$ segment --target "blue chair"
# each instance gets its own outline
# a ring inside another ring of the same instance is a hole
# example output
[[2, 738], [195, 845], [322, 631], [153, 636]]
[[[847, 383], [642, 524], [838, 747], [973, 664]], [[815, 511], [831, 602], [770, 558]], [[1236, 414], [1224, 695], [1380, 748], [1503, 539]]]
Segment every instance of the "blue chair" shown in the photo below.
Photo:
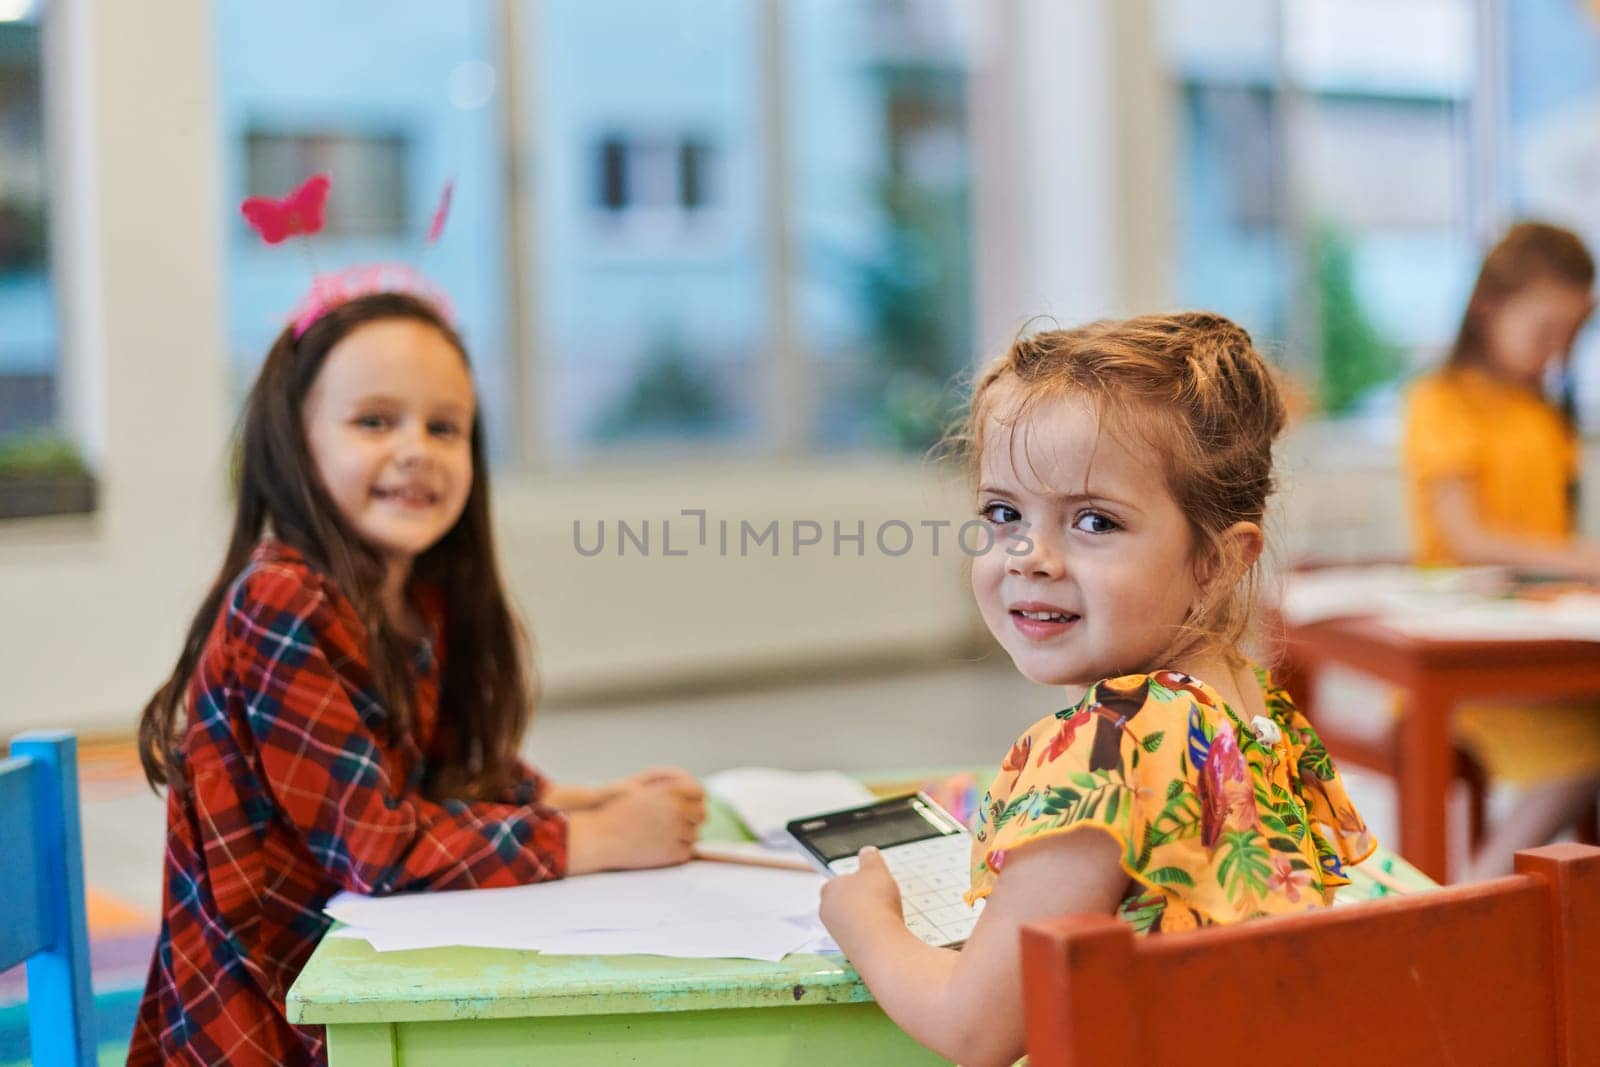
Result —
[[10, 758], [0, 760], [0, 923], [0, 971], [27, 961], [29, 1029], [33, 1062], [39, 1067], [96, 1063], [80, 825], [75, 736], [65, 731], [32, 731], [13, 738]]

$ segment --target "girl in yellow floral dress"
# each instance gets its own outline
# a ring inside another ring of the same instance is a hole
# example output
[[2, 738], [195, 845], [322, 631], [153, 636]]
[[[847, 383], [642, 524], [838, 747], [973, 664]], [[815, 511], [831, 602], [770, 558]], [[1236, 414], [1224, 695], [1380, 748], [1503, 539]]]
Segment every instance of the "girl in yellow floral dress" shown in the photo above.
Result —
[[992, 546], [972, 563], [973, 590], [986, 624], [1023, 674], [1038, 683], [1089, 688], [1080, 701], [1030, 727], [1010, 750], [978, 813], [970, 902], [988, 898], [974, 932], [961, 950], [930, 947], [905, 928], [896, 884], [873, 849], [863, 850], [858, 871], [824, 886], [821, 917], [886, 1012], [919, 1042], [962, 1064], [1009, 1063], [1024, 1051], [1019, 926], [1033, 920], [1071, 912], [1116, 913], [1142, 933], [1182, 929], [1322, 907], [1374, 844], [1311, 725], [1239, 648], [1248, 626], [1266, 499], [1272, 487], [1272, 447], [1285, 418], [1273, 377], [1243, 330], [1218, 315], [1192, 313], [1099, 323], [1022, 338], [979, 379], [965, 439], [977, 478], [975, 509], [993, 528]]

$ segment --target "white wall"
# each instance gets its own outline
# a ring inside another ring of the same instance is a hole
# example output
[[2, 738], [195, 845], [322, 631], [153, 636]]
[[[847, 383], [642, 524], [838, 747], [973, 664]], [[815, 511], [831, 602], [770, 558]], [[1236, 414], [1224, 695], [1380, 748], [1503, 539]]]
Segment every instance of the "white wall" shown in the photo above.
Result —
[[0, 524], [0, 733], [25, 724], [109, 722], [112, 708], [126, 713], [174, 651], [174, 624], [194, 602], [218, 542], [224, 431], [220, 228], [208, 6], [203, 0], [174, 0], [153, 6], [80, 2], [50, 4], [45, 72], [51, 159], [55, 267], [62, 311], [62, 375], [67, 418], [101, 473], [102, 505], [90, 521], [28, 521]]

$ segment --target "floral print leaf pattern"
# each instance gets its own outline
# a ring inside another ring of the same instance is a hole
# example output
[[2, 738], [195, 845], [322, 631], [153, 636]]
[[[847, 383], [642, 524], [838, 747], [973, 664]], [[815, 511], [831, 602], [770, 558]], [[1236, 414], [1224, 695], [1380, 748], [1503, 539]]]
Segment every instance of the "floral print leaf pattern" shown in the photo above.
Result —
[[1170, 885], [1193, 886], [1195, 881], [1188, 871], [1180, 867], [1170, 866], [1147, 871], [1148, 880], [1159, 885]]
[[997, 833], [1013, 820], [1018, 812], [1030, 804], [1035, 794], [1035, 790], [1031, 788], [1023, 793], [1004, 805], [1004, 806], [994, 820], [993, 829]]
[[1141, 896], [1133, 897], [1124, 902], [1119, 912], [1119, 916], [1132, 927], [1135, 933], [1142, 934], [1158, 930], [1165, 906], [1164, 898], [1157, 894], [1146, 894]]
[[1238, 902], [1242, 894], [1264, 897], [1272, 870], [1269, 850], [1260, 843], [1260, 836], [1253, 829], [1229, 830], [1224, 836], [1221, 847], [1222, 857], [1217, 869], [1218, 878], [1226, 888], [1229, 899]]
[[1119, 843], [1131, 890], [1117, 914], [1139, 933], [1183, 929], [1317, 907], [1330, 901], [1335, 888], [1347, 883], [1343, 865], [1361, 860], [1375, 846], [1314, 729], [1260, 671], [1266, 707], [1282, 736], [1264, 744], [1248, 723], [1204, 682], [1172, 670], [1105, 680], [1092, 687], [1077, 704], [1036, 723], [1011, 748], [984, 802], [975, 830], [972, 900], [989, 894], [1010, 850], [1087, 825], [1112, 835]]
[[1119, 792], [1113, 792], [1108, 795], [1104, 812], [1103, 817], [1106, 822], [1111, 823], [1115, 821], [1118, 812], [1120, 796]]
[[1078, 804], [1082, 796], [1081, 792], [1067, 787], [1052, 787], [1049, 792], [1049, 797], [1045, 805], [1044, 811], [1050, 814], [1057, 814], [1070, 811]]
[[1160, 675], [1152, 676], [1149, 688], [1149, 698], [1164, 702], [1169, 702], [1177, 697], [1177, 692], [1158, 681]]
[[1214, 724], [1208, 722], [1199, 705], [1195, 703], [1190, 705], [1187, 726], [1188, 761], [1198, 771], [1203, 771], [1211, 745], [1215, 730]]
[[1138, 869], [1144, 870], [1149, 868], [1151, 859], [1155, 848], [1158, 843], [1157, 836], [1153, 831], [1147, 830], [1144, 836], [1144, 843], [1134, 860], [1134, 866]]
[[1300, 732], [1299, 740], [1304, 747], [1299, 763], [1302, 776], [1311, 776], [1326, 782], [1334, 779], [1336, 772], [1330, 756], [1320, 739], [1308, 729]]

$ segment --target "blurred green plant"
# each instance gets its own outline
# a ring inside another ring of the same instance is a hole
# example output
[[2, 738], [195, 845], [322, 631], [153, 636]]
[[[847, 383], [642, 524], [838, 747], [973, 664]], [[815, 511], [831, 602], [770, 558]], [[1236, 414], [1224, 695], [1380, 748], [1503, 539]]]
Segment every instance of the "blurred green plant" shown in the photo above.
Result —
[[658, 330], [644, 358], [642, 370], [615, 404], [597, 422], [592, 434], [601, 442], [669, 438], [690, 439], [707, 437], [726, 427], [730, 415], [712, 375], [672, 328]]
[[870, 63], [864, 72], [880, 95], [886, 141], [886, 167], [870, 190], [881, 234], [873, 252], [846, 256], [846, 270], [853, 275], [866, 338], [864, 375], [858, 383], [859, 415], [869, 438], [879, 445], [907, 451], [923, 451], [939, 441], [964, 400], [954, 380], [968, 366], [973, 344], [969, 165], [965, 152], [966, 72], [961, 66], [939, 58], [897, 56]]
[[40, 274], [47, 269], [46, 254], [47, 234], [44, 204], [36, 202], [0, 202], [0, 276]]
[[1321, 376], [1321, 407], [1330, 415], [1349, 413], [1372, 388], [1392, 382], [1405, 369], [1403, 349], [1387, 341], [1365, 313], [1355, 289], [1353, 248], [1350, 239], [1333, 227], [1324, 226], [1318, 229], [1312, 243], [1319, 297]]
[[0, 478], [72, 478], [87, 477], [90, 473], [76, 447], [65, 437], [52, 433], [36, 433], [0, 439]]
[[880, 179], [875, 196], [886, 232], [878, 255], [857, 265], [859, 296], [868, 332], [868, 365], [863, 386], [872, 436], [885, 446], [919, 452], [938, 442], [962, 402], [951, 381], [965, 365], [971, 337], [970, 282], [966, 188], [929, 188], [904, 178]]

